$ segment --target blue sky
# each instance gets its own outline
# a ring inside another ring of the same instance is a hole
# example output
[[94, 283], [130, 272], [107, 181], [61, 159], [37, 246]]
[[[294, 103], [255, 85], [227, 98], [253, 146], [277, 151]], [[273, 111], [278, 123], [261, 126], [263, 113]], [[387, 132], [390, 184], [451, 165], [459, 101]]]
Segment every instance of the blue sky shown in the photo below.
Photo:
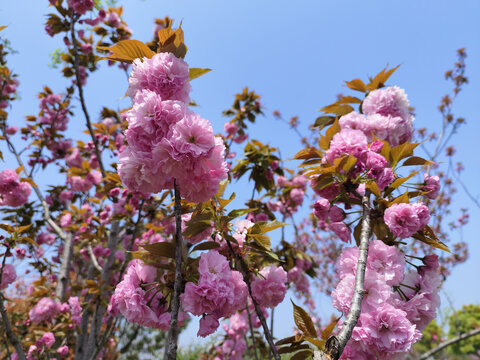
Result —
[[[212, 72], [192, 82], [192, 98], [201, 106], [195, 110], [211, 121], [217, 132], [224, 126], [221, 111], [230, 107], [234, 94], [247, 86], [260, 94], [266, 115], [250, 131], [251, 136], [279, 147], [284, 157], [289, 159], [299, 148], [297, 139], [286, 126], [275, 121], [270, 113], [278, 109], [286, 119], [297, 114], [304, 129], [318, 116], [318, 109], [332, 102], [338, 93], [348, 93], [343, 81], [375, 74], [387, 65], [402, 65], [390, 80], [390, 84], [405, 88], [411, 103], [416, 109], [415, 126], [439, 129], [441, 118], [436, 108], [442, 96], [452, 87], [442, 76], [454, 63], [456, 48], [467, 47], [467, 75], [470, 82], [455, 103], [454, 114], [467, 118], [467, 124], [456, 136], [457, 157], [467, 167], [462, 178], [474, 195], [480, 194], [476, 185], [480, 176], [478, 153], [480, 77], [480, 27], [477, 17], [480, 12], [480, 2], [475, 0], [454, 2], [445, 0], [429, 1], [407, 0], [401, 1], [333, 1], [305, 0], [301, 1], [267, 0], [246, 1], [124, 0], [125, 19], [134, 33], [133, 38], [144, 41], [151, 40], [153, 19], [167, 15], [183, 22], [186, 42], [189, 48], [186, 59], [192, 67], [210, 67]], [[21, 101], [15, 103], [10, 112], [10, 121], [21, 123], [25, 115], [38, 114], [37, 94], [45, 84], [59, 93], [67, 83], [58, 76], [59, 70], [48, 67], [51, 52], [63, 46], [61, 38], [51, 38], [42, 31], [46, 13], [50, 12], [47, 0], [25, 0], [21, 2], [3, 1], [0, 5], [0, 25], [9, 25], [3, 33], [19, 53], [10, 57], [10, 66], [19, 74]], [[480, 212], [460, 189], [455, 198], [456, 206], [470, 208], [470, 223], [464, 228], [463, 236], [470, 246], [471, 258], [467, 263], [457, 267], [443, 287], [457, 308], [466, 303], [480, 303], [480, 288], [471, 284], [479, 269], [480, 246], [476, 227]], [[127, 86], [125, 75], [115, 68], [101, 64], [102, 70], [89, 77], [86, 92], [90, 113], [96, 118], [102, 106], [117, 108], [130, 106], [123, 97]], [[276, 332], [279, 336], [288, 335], [292, 324], [291, 306], [287, 304], [276, 312], [287, 320], [277, 322]], [[72, 129], [82, 129], [84, 118], [79, 114], [70, 121]], [[324, 298], [322, 315], [326, 318], [332, 309]], [[52, 174], [43, 174], [44, 179]]]

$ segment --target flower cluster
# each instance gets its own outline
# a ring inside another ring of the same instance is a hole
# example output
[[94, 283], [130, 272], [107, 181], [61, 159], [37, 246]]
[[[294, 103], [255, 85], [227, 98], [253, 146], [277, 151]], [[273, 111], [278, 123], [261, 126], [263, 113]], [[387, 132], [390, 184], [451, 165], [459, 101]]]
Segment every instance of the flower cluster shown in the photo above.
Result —
[[88, 11], [93, 9], [94, 5], [94, 1], [92, 0], [67, 0], [67, 3], [69, 7], [73, 9], [75, 13], [82, 15], [86, 13]]
[[219, 324], [218, 319], [232, 315], [238, 310], [246, 307], [247, 293], [247, 287], [240, 272], [231, 270], [228, 263], [227, 259], [216, 251], [211, 251], [201, 255], [198, 269], [200, 276], [197, 284], [192, 282], [188, 282], [185, 287], [185, 292], [181, 296], [181, 301], [183, 309], [190, 312], [195, 315], [202, 316], [198, 335], [204, 337], [212, 333], [218, 328]]
[[19, 181], [16, 171], [9, 169], [0, 172], [0, 206], [6, 206], [17, 207], [23, 205], [28, 202], [28, 199], [32, 191], [31, 185], [27, 182]]
[[409, 103], [404, 90], [395, 86], [375, 90], [369, 93], [363, 102], [362, 107], [363, 114], [352, 112], [340, 118], [340, 126], [344, 129], [355, 129], [362, 132], [371, 140], [373, 135], [380, 139], [387, 141], [392, 147], [403, 143], [411, 139], [413, 132], [412, 124], [413, 120], [413, 116], [409, 113]]
[[287, 279], [287, 274], [283, 268], [272, 265], [264, 268], [259, 272], [260, 276], [259, 277], [255, 277], [251, 284], [253, 298], [262, 306], [273, 308], [283, 301], [287, 289], [286, 285]]
[[5, 264], [4, 266], [0, 268], [2, 274], [0, 278], [0, 290], [2, 290], [8, 287], [8, 285], [9, 285], [14, 282], [17, 276], [14, 266], [10, 264]]
[[158, 53], [150, 59], [135, 60], [129, 81], [130, 85], [128, 92], [133, 101], [133, 108], [126, 113], [128, 128], [125, 135], [129, 145], [120, 153], [118, 170], [122, 180], [130, 189], [145, 193], [155, 193], [167, 188], [172, 188], [174, 178], [178, 181], [182, 194], [188, 201], [199, 202], [208, 200], [217, 192], [220, 181], [226, 178], [227, 172], [224, 156], [224, 147], [222, 139], [213, 137], [213, 130], [209, 121], [188, 109], [190, 85], [188, 81], [188, 65], [182, 60], [169, 53]]
[[[141, 260], [132, 260], [129, 265], [123, 280], [118, 284], [111, 298], [109, 308], [109, 312], [116, 315], [120, 312], [128, 321], [148, 327], [155, 328], [166, 331], [170, 325], [171, 314], [167, 312], [168, 307], [164, 298], [161, 292], [155, 289], [156, 285], [153, 283], [157, 278], [157, 269], [149, 265], [145, 265]], [[182, 323], [189, 317], [184, 313], [179, 313], [179, 323]]]
[[[438, 270], [438, 263], [436, 255], [424, 257], [425, 266], [419, 267], [419, 272], [410, 272], [405, 275], [405, 258], [402, 252], [395, 246], [389, 246], [378, 240], [373, 240], [370, 245], [365, 276], [365, 293], [361, 308], [361, 314], [357, 324], [353, 331], [352, 337], [341, 359], [367, 359], [374, 358], [383, 359], [410, 351], [413, 344], [421, 338], [421, 332], [436, 315], [436, 310], [440, 304], [438, 293], [441, 280]], [[337, 263], [337, 274], [340, 280], [332, 294], [334, 307], [344, 313], [348, 313], [354, 290], [356, 267], [359, 251], [357, 247], [343, 249]]]
[[402, 203], [398, 204], [394, 204], [385, 210], [384, 217], [385, 222], [393, 234], [401, 238], [406, 238], [411, 236], [426, 226], [430, 219], [430, 215], [428, 207], [421, 203], [408, 204], [406, 203]]

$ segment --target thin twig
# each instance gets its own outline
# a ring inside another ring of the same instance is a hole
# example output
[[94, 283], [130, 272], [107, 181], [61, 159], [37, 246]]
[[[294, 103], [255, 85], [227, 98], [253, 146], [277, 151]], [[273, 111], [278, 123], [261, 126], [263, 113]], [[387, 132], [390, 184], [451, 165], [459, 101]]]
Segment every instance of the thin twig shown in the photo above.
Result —
[[93, 265], [98, 271], [102, 272], [102, 267], [100, 266], [91, 246], [89, 243], [87, 247], [89, 255]]
[[[26, 360], [25, 354], [22, 346], [20, 342], [15, 334], [12, 329], [9, 317], [4, 306], [4, 301], [5, 299], [2, 292], [0, 290], [0, 312], [5, 329], [6, 335], [10, 342], [14, 347], [17, 353], [19, 359]], [[7, 253], [5, 252], [0, 270], [0, 283], [3, 275], [3, 270], [5, 266]], [[8, 346], [6, 346], [6, 347], [8, 351]]]
[[275, 360], [282, 360], [275, 345], [273, 339], [272, 335], [268, 327], [266, 320], [260, 307], [256, 301], [253, 296], [251, 287], [250, 274], [248, 270], [248, 267], [244, 260], [235, 252], [229, 240], [226, 237], [225, 240], [228, 246], [230, 251], [235, 259], [238, 266], [239, 271], [242, 273], [244, 281], [247, 285], [250, 297], [254, 306], [255, 311], [260, 321], [263, 328], [265, 337], [269, 345], [272, 354]]
[[437, 353], [447, 347], [461, 341], [476, 335], [480, 333], [480, 328], [477, 328], [446, 341], [440, 344], [436, 347], [425, 353], [418, 358], [418, 360], [426, 360], [433, 355]]
[[183, 240], [181, 227], [182, 223], [181, 214], [181, 197], [179, 188], [176, 179], [174, 179], [174, 193], [175, 197], [174, 208], [176, 224], [175, 247], [175, 260], [176, 262], [173, 295], [171, 303], [171, 316], [170, 329], [168, 333], [164, 359], [167, 360], [176, 360], [177, 356], [178, 337], [179, 333], [178, 324], [178, 316], [180, 304], [180, 295], [182, 291], [182, 286], [183, 282], [182, 271]]
[[249, 309], [248, 298], [246, 304], [246, 309], [250, 331], [252, 343], [254, 354], [255, 359], [258, 360], [257, 349], [255, 341], [254, 331], [252, 321], [250, 311]]
[[86, 120], [86, 124], [94, 145], [95, 152], [102, 175], [105, 179], [106, 175], [99, 147], [98, 140], [95, 136], [92, 126], [89, 114], [87, 109], [83, 91], [83, 87], [81, 81], [79, 66], [78, 46], [74, 27], [76, 19], [72, 9], [70, 14], [71, 18], [71, 22], [70, 27], [72, 40], [74, 61], [75, 74], [76, 80], [76, 86], [78, 87], [81, 106]]

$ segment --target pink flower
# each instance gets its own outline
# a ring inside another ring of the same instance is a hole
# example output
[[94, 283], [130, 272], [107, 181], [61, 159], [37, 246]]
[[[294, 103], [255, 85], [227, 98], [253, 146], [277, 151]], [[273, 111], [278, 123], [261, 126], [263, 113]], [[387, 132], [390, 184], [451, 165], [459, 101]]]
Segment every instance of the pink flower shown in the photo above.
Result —
[[18, 130], [18, 127], [16, 126], [10, 126], [5, 129], [6, 134], [10, 135], [14, 135]]
[[112, 11], [111, 11], [106, 14], [105, 21], [107, 24], [115, 28], [117, 28], [121, 25], [121, 21], [120, 18], [116, 12]]
[[[361, 310], [362, 308], [362, 313], [374, 311], [379, 306], [387, 302], [392, 295], [391, 287], [387, 285], [382, 277], [378, 276], [375, 272], [366, 270], [364, 286], [365, 288], [365, 294], [362, 303]], [[354, 292], [355, 284], [355, 276], [353, 273], [345, 275], [337, 285], [335, 289], [332, 293], [332, 304], [337, 310], [347, 314], [350, 309], [351, 301]]]
[[426, 174], [424, 174], [424, 186], [422, 190], [423, 191], [428, 192], [425, 196], [430, 199], [434, 200], [438, 196], [440, 188], [440, 180], [438, 176], [433, 176], [431, 177]]
[[189, 111], [183, 102], [163, 99], [159, 94], [153, 91], [144, 89], [137, 91], [133, 106], [126, 114], [127, 120], [129, 124], [126, 134], [129, 145], [134, 147], [136, 151], [150, 152], [153, 147], [159, 145], [161, 140], [169, 134], [171, 127], [179, 122], [187, 116], [194, 113]]
[[393, 286], [398, 286], [403, 279], [404, 275], [405, 265], [406, 263], [404, 254], [395, 246], [389, 246], [379, 240], [375, 240], [370, 242], [368, 257], [367, 262], [367, 267], [379, 275], [384, 277], [386, 284]]
[[428, 209], [425, 205], [418, 203], [413, 205], [404, 203], [394, 204], [385, 210], [384, 219], [385, 222], [394, 235], [402, 238], [406, 238], [411, 236], [424, 227], [428, 223], [430, 215]]
[[49, 320], [55, 317], [59, 312], [59, 304], [52, 299], [47, 297], [44, 297], [30, 310], [29, 315], [30, 320], [35, 323], [39, 323], [45, 320]]
[[322, 188], [318, 187], [318, 183], [316, 179], [317, 178], [312, 178], [310, 185], [316, 194], [330, 201], [336, 198], [340, 193], [340, 189], [336, 184], [332, 184]]
[[63, 345], [65, 346], [59, 347], [57, 351], [60, 356], [64, 357], [68, 355], [69, 351], [69, 349], [67, 345]]
[[296, 205], [301, 205], [303, 202], [304, 197], [305, 193], [304, 191], [298, 188], [295, 188], [290, 191], [290, 197]]
[[152, 328], [164, 329], [166, 319], [160, 318], [166, 311], [166, 307], [161, 303], [162, 294], [154, 290], [148, 291], [152, 284], [145, 288], [140, 285], [153, 282], [156, 277], [156, 268], [149, 265], [144, 265], [140, 260], [135, 260], [130, 263], [126, 273], [122, 281], [118, 284], [110, 301], [109, 312], [113, 314], [120, 312], [128, 321]]
[[347, 128], [340, 131], [340, 132], [334, 135], [330, 143], [330, 147], [325, 154], [324, 158], [331, 164], [333, 164], [335, 159], [345, 155], [352, 155], [361, 161], [363, 161], [365, 157], [368, 150], [367, 139], [366, 135], [361, 131]]
[[222, 278], [223, 277], [230, 278], [230, 268], [226, 257], [220, 254], [216, 251], [211, 251], [202, 254], [199, 262], [199, 266], [198, 270], [202, 279], [211, 275]]
[[218, 320], [215, 316], [211, 315], [206, 315], [200, 319], [199, 326], [200, 324], [197, 336], [204, 337], [205, 337], [215, 332], [217, 329], [219, 325], [219, 321]]
[[67, 0], [67, 2], [68, 6], [74, 10], [77, 14], [81, 14], [81, 15], [85, 14], [89, 10], [93, 9], [94, 5], [94, 1], [92, 0]]
[[238, 126], [234, 123], [233, 123], [228, 122], [224, 124], [224, 130], [227, 134], [232, 136], [236, 134], [238, 131]]
[[370, 313], [363, 313], [359, 316], [361, 325], [354, 328], [352, 338], [357, 341], [361, 342], [364, 348], [372, 348], [383, 354], [388, 353], [402, 353], [410, 351], [413, 344], [421, 338], [421, 334], [411, 322], [407, 318], [407, 313], [388, 304], [384, 304]]
[[320, 220], [322, 220], [326, 221], [328, 218], [330, 206], [330, 202], [326, 199], [321, 199], [316, 201], [313, 206], [313, 212], [316, 217]]
[[135, 59], [132, 65], [132, 71], [129, 80], [130, 87], [126, 92], [133, 100], [137, 92], [143, 89], [147, 89], [155, 92], [160, 95], [163, 100], [178, 100], [188, 104], [189, 100], [190, 85], [189, 80], [189, 71], [188, 64], [182, 59], [177, 58], [171, 53], [162, 53], [155, 54], [151, 59]]
[[40, 340], [46, 347], [50, 348], [55, 342], [55, 338], [52, 332], [47, 332], [43, 334]]
[[409, 102], [404, 90], [396, 86], [388, 87], [382, 89], [372, 90], [362, 103], [362, 109], [365, 114], [380, 114], [386, 116], [391, 115], [389, 116], [407, 117], [408, 115]]
[[251, 284], [252, 294], [255, 299], [261, 306], [273, 308], [283, 301], [287, 289], [286, 285], [287, 279], [287, 274], [283, 268], [272, 265], [260, 270], [260, 277], [255, 277]]
[[71, 317], [73, 324], [78, 325], [82, 324], [81, 323], [82, 315], [81, 316], [82, 309], [79, 303], [78, 297], [71, 297], [68, 299], [68, 303], [70, 307]]
[[10, 284], [14, 282], [17, 276], [14, 266], [10, 264], [5, 264], [2, 269], [3, 270], [2, 275], [0, 279], [0, 290], [6, 289]]
[[343, 222], [334, 222], [329, 224], [329, 226], [330, 230], [334, 232], [340, 239], [341, 240], [347, 243], [349, 243], [351, 239], [351, 229]]

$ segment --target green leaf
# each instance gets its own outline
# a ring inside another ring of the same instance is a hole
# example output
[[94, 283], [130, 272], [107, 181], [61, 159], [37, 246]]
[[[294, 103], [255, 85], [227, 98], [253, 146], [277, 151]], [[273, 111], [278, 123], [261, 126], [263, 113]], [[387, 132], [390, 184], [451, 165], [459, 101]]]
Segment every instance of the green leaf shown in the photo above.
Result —
[[189, 79], [190, 81], [199, 77], [211, 71], [211, 69], [205, 68], [190, 68], [189, 71]]
[[260, 223], [260, 233], [262, 233], [263, 234], [281, 227], [288, 225], [288, 224], [274, 220], [275, 221], [272, 221], [264, 223]]
[[158, 256], [170, 258], [174, 259], [175, 257], [175, 247], [173, 243], [169, 242], [160, 242], [151, 244], [140, 245], [145, 249], [151, 254], [155, 256]]
[[313, 355], [313, 351], [311, 350], [303, 350], [293, 355], [290, 359], [291, 360], [304, 360], [308, 358]]
[[317, 117], [315, 121], [313, 126], [314, 128], [318, 128], [318, 130], [322, 130], [325, 127], [331, 125], [335, 121], [336, 117], [332, 116], [319, 116], [321, 117]]
[[310, 147], [301, 150], [294, 156], [292, 160], [297, 160], [299, 159], [306, 160], [314, 158], [322, 158], [322, 154], [319, 150], [314, 147]]
[[294, 319], [295, 323], [299, 330], [303, 332], [307, 336], [314, 338], [318, 337], [314, 324], [311, 318], [305, 310], [299, 306], [298, 306], [292, 301], [291, 301], [293, 305], [294, 309]]
[[220, 244], [217, 243], [213, 241], [207, 241], [209, 242], [204, 242], [196, 245], [196, 246], [191, 249], [191, 252], [205, 250], [209, 250], [214, 249], [220, 247]]
[[409, 176], [401, 178], [397, 178], [385, 191], [385, 195], [388, 195], [404, 183], [414, 176], [420, 172], [418, 171], [416, 171], [409, 175]]
[[263, 248], [267, 250], [271, 250], [271, 241], [269, 236], [268, 235], [258, 234], [246, 234], [251, 238], [259, 245]]
[[191, 221], [187, 222], [187, 227], [183, 233], [182, 234], [186, 237], [191, 237], [196, 235], [202, 232], [208, 228], [211, 227], [211, 221], [209, 220], [200, 220], [196, 221]]
[[435, 162], [421, 158], [422, 157], [413, 156], [409, 158], [401, 165], [403, 166], [407, 166], [422, 165], [420, 166], [427, 165], [434, 165], [435, 163]]
[[229, 212], [227, 216], [232, 219], [242, 216], [250, 212], [255, 211], [258, 209], [256, 208], [251, 208], [247, 209], [236, 209]]

